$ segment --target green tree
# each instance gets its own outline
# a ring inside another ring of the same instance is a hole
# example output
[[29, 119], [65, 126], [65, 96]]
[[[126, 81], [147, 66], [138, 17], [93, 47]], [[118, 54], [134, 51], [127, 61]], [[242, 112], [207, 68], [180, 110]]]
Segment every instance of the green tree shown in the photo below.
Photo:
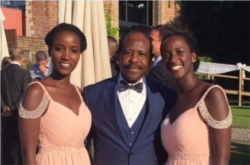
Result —
[[115, 37], [117, 33], [119, 30], [119, 28], [114, 26], [113, 25], [111, 19], [111, 13], [110, 8], [108, 8], [106, 4], [104, 4], [105, 18], [106, 25], [107, 35], [110, 36]]

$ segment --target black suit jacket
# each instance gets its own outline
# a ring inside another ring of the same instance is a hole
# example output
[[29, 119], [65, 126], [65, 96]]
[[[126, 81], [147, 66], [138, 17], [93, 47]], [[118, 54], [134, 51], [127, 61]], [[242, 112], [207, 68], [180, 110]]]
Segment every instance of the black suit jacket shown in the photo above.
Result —
[[1, 71], [1, 112], [5, 106], [8, 106], [12, 112], [14, 114], [11, 116], [16, 116], [18, 111], [18, 109], [20, 102], [24, 95], [26, 88], [31, 81], [31, 77], [29, 71], [28, 71], [24, 69], [20, 66], [16, 64], [11, 64], [5, 68]]
[[149, 70], [148, 77], [153, 80], [157, 81], [159, 83], [172, 89], [177, 92], [179, 91], [176, 81], [169, 75], [168, 74], [167, 69], [163, 61], [162, 60], [158, 62], [154, 67]]

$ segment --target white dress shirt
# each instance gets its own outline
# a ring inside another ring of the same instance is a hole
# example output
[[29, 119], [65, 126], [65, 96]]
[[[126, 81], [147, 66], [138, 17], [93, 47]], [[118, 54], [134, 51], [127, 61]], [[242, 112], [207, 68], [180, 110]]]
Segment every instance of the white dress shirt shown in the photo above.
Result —
[[15, 61], [12, 61], [11, 64], [15, 64], [21, 66], [21, 64]]
[[162, 60], [162, 56], [161, 55], [159, 56], [158, 57], [154, 59], [154, 64], [153, 62], [152, 69], [155, 65], [156, 66], [157, 63]]
[[[119, 85], [121, 80], [122, 80], [126, 81], [122, 78], [121, 74], [119, 74], [118, 81], [117, 91], [118, 97], [121, 107], [129, 128], [131, 128], [134, 123], [139, 115], [145, 103], [146, 99], [146, 82], [145, 77], [141, 78], [136, 84], [140, 82], [144, 83], [143, 84], [143, 89], [141, 93], [138, 92], [132, 89], [129, 89], [123, 92], [119, 91]], [[129, 85], [131, 85], [130, 83]]]

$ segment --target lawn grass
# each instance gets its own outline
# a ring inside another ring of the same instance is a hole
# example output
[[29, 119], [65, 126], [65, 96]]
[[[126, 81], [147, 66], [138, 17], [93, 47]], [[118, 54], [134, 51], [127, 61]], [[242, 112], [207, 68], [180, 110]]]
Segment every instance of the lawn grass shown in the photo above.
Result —
[[[231, 152], [230, 165], [249, 165], [250, 163], [250, 142], [232, 141], [231, 146]], [[240, 106], [231, 106], [232, 114], [233, 118], [233, 122], [232, 127], [235, 128], [241, 128], [250, 129], [250, 106], [238, 107]]]
[[235, 128], [246, 128], [250, 129], [250, 107], [248, 106], [241, 107], [235, 106], [231, 106], [232, 114], [233, 118], [233, 122], [232, 127]]

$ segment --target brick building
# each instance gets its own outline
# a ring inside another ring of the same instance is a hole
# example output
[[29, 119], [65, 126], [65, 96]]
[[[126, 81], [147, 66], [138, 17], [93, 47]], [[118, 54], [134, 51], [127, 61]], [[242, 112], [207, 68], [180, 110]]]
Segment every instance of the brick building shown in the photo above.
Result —
[[142, 24], [146, 25], [153, 26], [161, 24], [167, 24], [172, 27], [176, 29], [181, 29], [179, 10], [180, 10], [179, 6], [173, 1], [105, 1], [106, 6], [109, 10], [110, 11], [113, 25], [120, 28], [120, 37], [128, 32], [130, 27], [133, 25], [138, 24]]
[[[179, 19], [179, 6], [173, 1], [104, 1], [104, 4], [110, 12], [113, 26], [120, 27], [119, 36], [126, 34], [131, 26], [137, 24], [143, 24], [153, 26], [160, 24], [167, 24], [172, 27], [176, 29], [181, 27]], [[13, 42], [11, 46], [17, 46], [29, 50], [33, 55], [37, 50], [42, 50], [47, 51], [47, 48], [44, 42], [44, 38], [48, 31], [52, 28], [57, 24], [58, 12], [58, 1], [1, 1], [2, 6], [5, 6], [5, 8], [10, 8], [22, 11], [22, 34], [16, 35]], [[10, 16], [4, 12], [6, 19]], [[14, 29], [17, 27], [8, 27], [9, 28]], [[9, 38], [7, 34], [7, 39], [9, 43]]]

